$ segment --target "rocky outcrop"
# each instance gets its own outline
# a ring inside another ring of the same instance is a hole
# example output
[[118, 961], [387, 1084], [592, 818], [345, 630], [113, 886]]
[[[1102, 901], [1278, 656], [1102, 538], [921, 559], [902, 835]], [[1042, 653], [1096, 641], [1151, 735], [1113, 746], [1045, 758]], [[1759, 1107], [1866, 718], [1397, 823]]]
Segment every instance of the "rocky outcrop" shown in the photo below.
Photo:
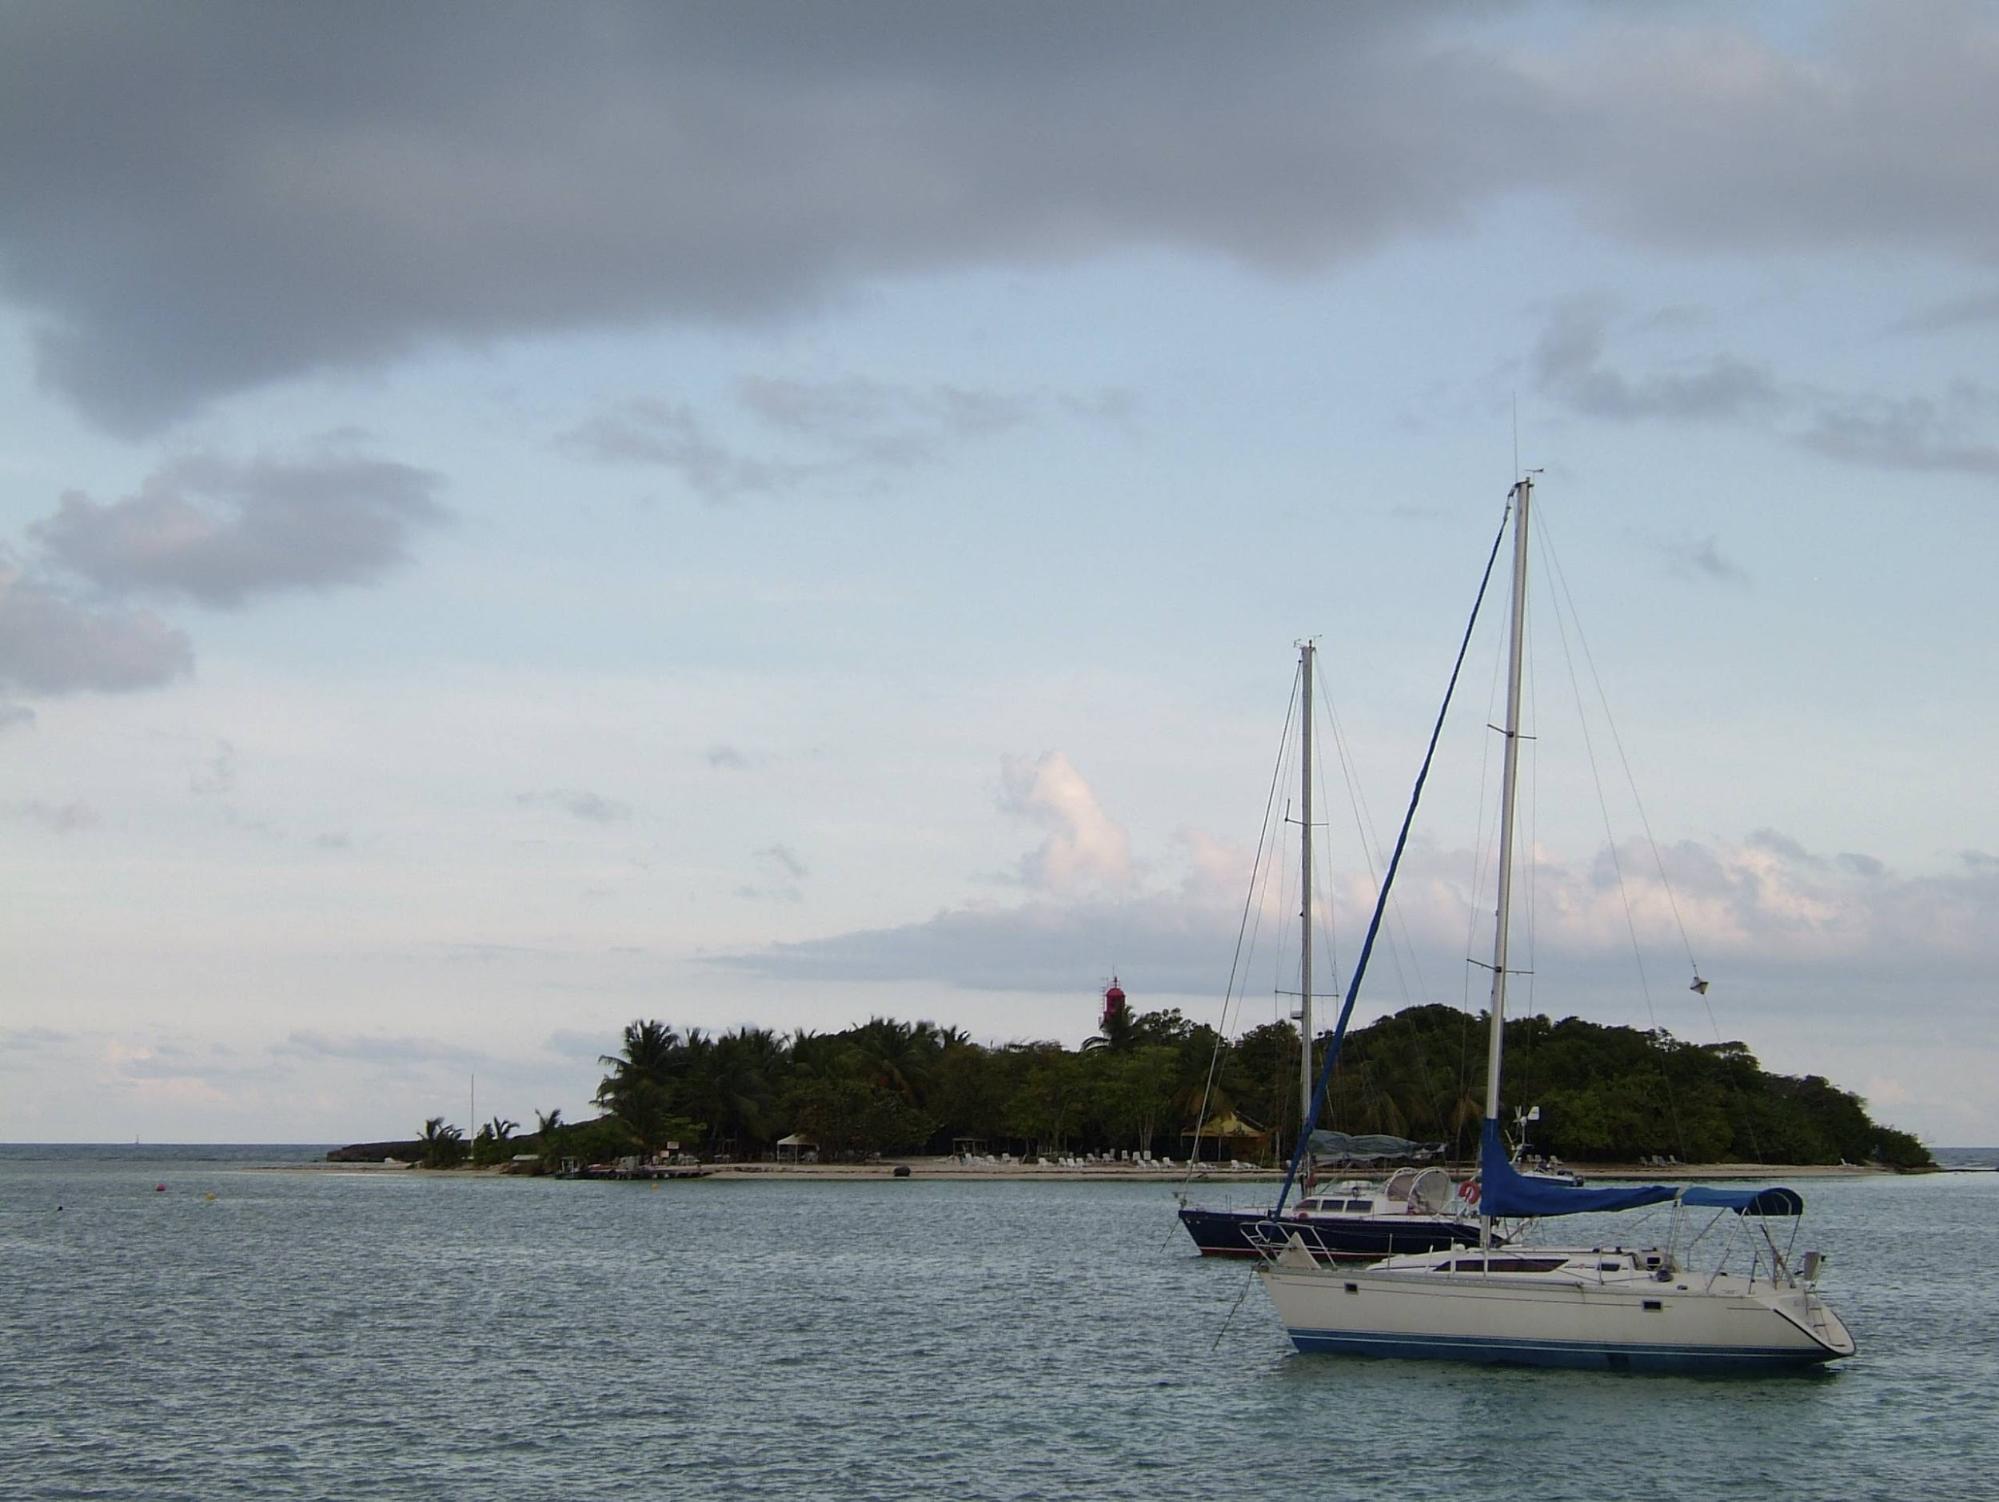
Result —
[[407, 1164], [420, 1161], [426, 1145], [419, 1139], [411, 1140], [353, 1144], [329, 1150], [326, 1155], [327, 1161], [338, 1163], [378, 1163], [390, 1157]]

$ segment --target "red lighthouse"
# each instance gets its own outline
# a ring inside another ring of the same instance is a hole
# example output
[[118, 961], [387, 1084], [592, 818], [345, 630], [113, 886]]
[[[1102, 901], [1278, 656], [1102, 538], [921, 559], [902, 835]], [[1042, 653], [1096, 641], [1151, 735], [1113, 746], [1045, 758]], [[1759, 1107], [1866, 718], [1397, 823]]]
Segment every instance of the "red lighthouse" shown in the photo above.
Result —
[[1119, 985], [1114, 974], [1111, 984], [1104, 990], [1100, 1030], [1108, 1030], [1114, 1019], [1122, 1019], [1126, 1012], [1126, 994]]

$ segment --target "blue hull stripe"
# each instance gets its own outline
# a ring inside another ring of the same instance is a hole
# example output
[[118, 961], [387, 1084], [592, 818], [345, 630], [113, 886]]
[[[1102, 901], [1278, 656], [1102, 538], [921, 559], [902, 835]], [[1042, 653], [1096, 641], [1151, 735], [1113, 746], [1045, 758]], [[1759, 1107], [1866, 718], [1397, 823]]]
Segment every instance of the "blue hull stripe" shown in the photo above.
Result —
[[1310, 1354], [1348, 1354], [1539, 1366], [1626, 1369], [1637, 1371], [1766, 1371], [1809, 1367], [1835, 1358], [1836, 1353], [1821, 1347], [1728, 1347], [1544, 1340], [1530, 1342], [1500, 1338], [1292, 1329], [1288, 1333], [1299, 1352]]

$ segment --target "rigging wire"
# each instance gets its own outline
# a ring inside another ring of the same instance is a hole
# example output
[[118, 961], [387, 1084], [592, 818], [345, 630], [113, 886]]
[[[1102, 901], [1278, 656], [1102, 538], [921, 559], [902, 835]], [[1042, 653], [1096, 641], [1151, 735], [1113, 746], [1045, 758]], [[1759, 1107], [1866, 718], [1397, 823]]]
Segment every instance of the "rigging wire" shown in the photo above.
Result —
[[1277, 758], [1274, 765], [1256, 850], [1222, 1008], [1222, 1026], [1218, 1031], [1204, 1085], [1185, 1178], [1182, 1182], [1182, 1194], [1196, 1173], [1202, 1128], [1206, 1123], [1222, 1053], [1227, 1044], [1231, 1007], [1240, 1005], [1236, 982], [1246, 966], [1245, 940], [1252, 939], [1251, 916], [1257, 909], [1258, 874], [1266, 875], [1264, 857], [1272, 832], [1271, 816], [1277, 801], [1279, 783], [1298, 696], [1296, 691], [1302, 666], [1294, 670]]
[[[1355, 824], [1356, 837], [1371, 882], [1378, 894], [1381, 884], [1375, 862], [1382, 845], [1360, 782], [1357, 757], [1351, 754], [1339, 721], [1332, 694], [1325, 694], [1330, 734], [1336, 746]], [[1417, 948], [1410, 934], [1408, 924], [1399, 907], [1391, 905], [1385, 912], [1388, 956], [1394, 971], [1396, 989], [1406, 1005], [1411, 999], [1409, 974], [1414, 973], [1417, 996], [1429, 996]], [[1430, 1057], [1419, 1041], [1415, 1052], [1418, 1076], [1423, 1086], [1417, 1097], [1435, 1114], [1441, 1129], [1438, 1136], [1449, 1136], [1448, 1119], [1459, 1097], [1453, 1097], [1447, 1108], [1440, 1108], [1435, 1096], [1436, 1076], [1432, 1073]], [[1388, 1129], [1399, 1135], [1413, 1135], [1414, 1116]], [[1383, 1090], [1383, 1099], [1394, 1098]], [[1405, 954], [1409, 971], [1403, 970]]]
[[[1592, 652], [1580, 626], [1580, 620], [1569, 585], [1552, 545], [1548, 544], [1547, 563], [1570, 615], [1577, 623], [1577, 639], [1634, 806], [1678, 932], [1692, 978], [1689, 989], [1699, 996], [1717, 1046], [1724, 1042], [1708, 991], [1708, 983], [1702, 976], [1678, 901], [1647, 813]], [[1762, 1155], [1754, 1127], [1754, 1115], [1744, 1107], [1743, 1117], [1752, 1150], [1759, 1159]]]
[[[1470, 895], [1466, 919], [1465, 962], [1462, 968], [1459, 1091], [1459, 1104], [1472, 1095], [1473, 1070], [1477, 1062], [1471, 980], [1479, 962], [1472, 958], [1481, 913], [1485, 882], [1496, 859], [1498, 804], [1491, 806], [1492, 825], [1487, 826], [1488, 798], [1496, 775], [1492, 766], [1492, 736], [1482, 736], [1478, 807], [1474, 825]], [[1505, 654], [1502, 640], [1495, 643], [1484, 721], [1488, 728], [1496, 730], [1494, 720], [1500, 692]]]
[[[1553, 615], [1578, 713], [1578, 724], [1604, 828], [1605, 837], [1624, 917], [1640, 991], [1647, 1015], [1655, 1036], [1659, 1029], [1622, 860], [1619, 850], [1576, 672], [1575, 656], [1570, 647], [1570, 625], [1579, 641], [1583, 637], [1580, 620], [1575, 618], [1572, 599], [1567, 624], [1559, 604]], [[1683, 1157], [1690, 1157], [1672, 1081], [1661, 1058], [1660, 1071], [1678, 1150]], [[1561, 578], [1549, 529], [1545, 524], [1536, 533], [1551, 577]], [[1602, 705], [1608, 718], [1607, 701]]]
[[[1577, 641], [1603, 713], [1607, 730], [1618, 757], [1632, 801], [1642, 827], [1665, 893], [1695, 982], [1701, 982], [1700, 971], [1677, 900], [1647, 814], [1588, 642], [1580, 627], [1580, 620], [1568, 583], [1550, 542], [1546, 559], [1572, 620], [1577, 621]], [[1702, 983], [1694, 988], [1705, 1000], [1706, 988]]]
[[[1330, 693], [1326, 694], [1329, 731], [1335, 745], [1355, 823], [1356, 837], [1371, 883], [1378, 892], [1381, 882], [1376, 862], [1384, 848], [1360, 784], [1356, 757], [1351, 754]], [[1390, 928], [1401, 930], [1400, 951], [1391, 933], [1389, 956], [1395, 968], [1398, 991], [1406, 1001], [1411, 994], [1408, 978], [1403, 971], [1401, 951], [1406, 950], [1411, 971], [1415, 972], [1417, 994], [1422, 994], [1425, 988], [1415, 947], [1408, 935], [1407, 925], [1398, 909], [1391, 909], [1389, 918]]]

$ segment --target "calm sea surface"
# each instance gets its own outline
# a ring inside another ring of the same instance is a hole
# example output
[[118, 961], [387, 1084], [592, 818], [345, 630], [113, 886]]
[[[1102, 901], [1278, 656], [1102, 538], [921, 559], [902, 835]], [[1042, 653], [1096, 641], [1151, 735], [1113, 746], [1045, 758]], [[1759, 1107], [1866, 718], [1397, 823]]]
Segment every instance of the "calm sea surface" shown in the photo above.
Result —
[[1375, 1499], [1990, 1498], [1999, 1494], [1999, 1172], [1801, 1184], [1810, 1205], [1801, 1242], [1832, 1253], [1826, 1290], [1860, 1340], [1859, 1357], [1819, 1377], [1707, 1379], [1536, 1372], [1293, 1355], [1245, 1269], [1192, 1257], [1165, 1186], [924, 1182], [591, 1184], [404, 1174], [252, 1169], [311, 1149], [0, 1148], [0, 1498], [1026, 1498]]

